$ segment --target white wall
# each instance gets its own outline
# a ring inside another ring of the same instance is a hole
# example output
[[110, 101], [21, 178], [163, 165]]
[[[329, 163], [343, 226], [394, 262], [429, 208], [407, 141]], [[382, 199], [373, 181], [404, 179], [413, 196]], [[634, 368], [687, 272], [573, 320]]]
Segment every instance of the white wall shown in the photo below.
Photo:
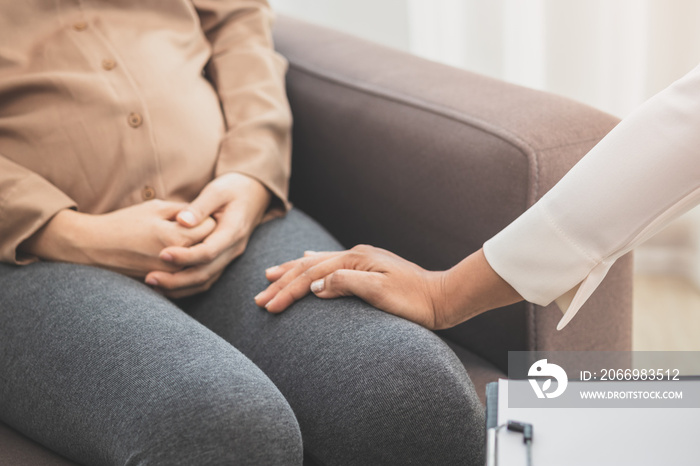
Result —
[[700, 1], [696, 0], [270, 0], [277, 11], [341, 30], [431, 59], [517, 83], [565, 95], [622, 117], [648, 98], [700, 62]]
[[356, 35], [385, 45], [403, 50], [409, 51], [409, 28], [407, 4], [405, 0], [269, 0], [275, 11]]

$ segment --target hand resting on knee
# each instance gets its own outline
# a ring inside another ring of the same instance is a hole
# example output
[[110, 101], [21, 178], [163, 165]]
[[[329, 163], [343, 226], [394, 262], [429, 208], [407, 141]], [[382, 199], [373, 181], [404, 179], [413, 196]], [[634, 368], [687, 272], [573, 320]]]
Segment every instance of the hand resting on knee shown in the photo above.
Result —
[[447, 271], [428, 271], [386, 250], [366, 245], [360, 245], [346, 251], [336, 252], [307, 252], [304, 257], [267, 269], [266, 276], [272, 282], [269, 287], [255, 297], [256, 303], [272, 313], [282, 312], [297, 300], [312, 292], [319, 298], [331, 298], [355, 295], [380, 309], [407, 319], [431, 329], [444, 329], [458, 324], [487, 310], [517, 302], [523, 299], [511, 286], [495, 273], [486, 260], [481, 249]]

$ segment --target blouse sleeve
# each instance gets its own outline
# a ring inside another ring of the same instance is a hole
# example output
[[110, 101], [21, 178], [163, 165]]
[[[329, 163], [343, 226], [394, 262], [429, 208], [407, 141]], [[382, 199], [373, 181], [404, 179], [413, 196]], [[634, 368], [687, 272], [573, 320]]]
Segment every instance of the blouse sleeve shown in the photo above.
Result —
[[290, 207], [287, 197], [291, 165], [291, 130], [292, 118], [285, 89], [286, 60], [274, 50], [271, 30], [273, 14], [266, 0], [193, 0], [203, 30], [212, 48], [212, 54], [207, 70], [220, 98], [227, 129], [220, 146], [216, 175], [232, 172], [239, 172], [255, 178], [268, 188], [278, 199], [277, 207], [284, 211]]
[[624, 120], [584, 157], [549, 192], [511, 224], [484, 244], [485, 257], [494, 270], [528, 301], [541, 305], [555, 301], [565, 314], [556, 329], [563, 329], [598, 286], [616, 260], [659, 231], [671, 221], [700, 203], [700, 65], [688, 74], [648, 101]]
[[21, 243], [30, 237], [50, 220], [57, 213], [62, 210], [75, 207], [76, 203], [67, 195], [41, 176], [19, 165], [0, 155], [0, 262], [19, 264], [27, 264], [38, 259], [21, 254], [18, 249]]

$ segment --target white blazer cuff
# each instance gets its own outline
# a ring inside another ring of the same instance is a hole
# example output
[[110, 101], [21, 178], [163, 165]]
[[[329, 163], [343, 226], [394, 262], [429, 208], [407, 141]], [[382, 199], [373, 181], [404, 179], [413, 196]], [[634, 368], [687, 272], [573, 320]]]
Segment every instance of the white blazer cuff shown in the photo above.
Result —
[[543, 306], [555, 301], [565, 314], [557, 328], [561, 329], [566, 325], [590, 296], [600, 283], [612, 265], [593, 256], [567, 234], [547, 212], [542, 201], [532, 207], [507, 227], [484, 244], [484, 254], [491, 267], [527, 301]]

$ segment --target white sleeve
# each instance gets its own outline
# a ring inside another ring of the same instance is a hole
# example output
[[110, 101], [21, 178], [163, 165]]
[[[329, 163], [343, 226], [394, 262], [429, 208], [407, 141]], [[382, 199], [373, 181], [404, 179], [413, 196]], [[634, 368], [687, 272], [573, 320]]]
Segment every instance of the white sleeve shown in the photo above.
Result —
[[565, 314], [556, 328], [563, 329], [598, 286], [616, 260], [653, 235], [675, 218], [700, 203], [700, 65], [688, 74], [648, 101], [618, 125], [533, 206], [507, 227], [484, 244], [485, 257], [494, 270], [528, 301], [545, 306], [555, 300]]

